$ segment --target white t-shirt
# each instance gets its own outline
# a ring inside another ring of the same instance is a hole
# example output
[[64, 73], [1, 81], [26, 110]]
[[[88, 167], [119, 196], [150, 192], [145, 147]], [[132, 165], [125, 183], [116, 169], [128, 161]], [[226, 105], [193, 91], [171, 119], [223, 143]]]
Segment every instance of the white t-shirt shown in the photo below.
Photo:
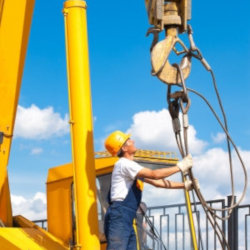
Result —
[[127, 195], [129, 190], [134, 182], [135, 178], [138, 173], [143, 167], [134, 161], [122, 157], [115, 163], [114, 168], [112, 173], [111, 184], [111, 201], [120, 201], [124, 200]]

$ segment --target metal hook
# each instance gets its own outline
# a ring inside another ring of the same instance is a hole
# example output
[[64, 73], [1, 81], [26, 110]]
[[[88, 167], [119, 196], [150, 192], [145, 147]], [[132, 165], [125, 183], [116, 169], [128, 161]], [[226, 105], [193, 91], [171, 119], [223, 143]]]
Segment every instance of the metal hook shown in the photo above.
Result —
[[184, 79], [187, 78], [191, 70], [191, 58], [189, 54], [188, 55], [188, 50], [184, 44], [177, 36], [177, 28], [170, 28], [166, 31], [167, 35], [165, 39], [155, 45], [152, 50], [151, 55], [151, 60], [153, 72], [153, 75], [157, 75], [158, 78], [165, 83], [170, 84], [177, 84], [181, 82], [181, 79], [176, 68], [177, 67], [172, 66], [168, 61], [169, 56], [172, 50], [174, 50], [176, 44], [179, 43], [187, 53], [182, 59], [180, 65], [181, 71], [182, 69]]

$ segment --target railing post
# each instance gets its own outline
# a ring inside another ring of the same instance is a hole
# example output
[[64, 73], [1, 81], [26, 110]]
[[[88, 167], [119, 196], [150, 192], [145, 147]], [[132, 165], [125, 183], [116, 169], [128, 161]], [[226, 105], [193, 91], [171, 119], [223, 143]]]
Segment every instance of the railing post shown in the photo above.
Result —
[[[238, 207], [234, 208], [230, 217], [228, 221], [228, 243], [231, 250], [238, 250]], [[228, 206], [228, 208], [231, 204], [233, 198], [235, 204], [236, 200], [236, 196], [231, 196], [231, 195], [227, 197]]]

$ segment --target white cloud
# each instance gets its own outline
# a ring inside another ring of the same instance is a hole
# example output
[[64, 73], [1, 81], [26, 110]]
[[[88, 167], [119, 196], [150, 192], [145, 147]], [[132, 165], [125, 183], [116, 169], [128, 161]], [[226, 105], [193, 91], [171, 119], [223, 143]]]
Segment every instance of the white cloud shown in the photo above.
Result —
[[[136, 142], [137, 148], [156, 150], [169, 151], [173, 151], [177, 152], [176, 142], [172, 127], [172, 121], [168, 111], [164, 109], [160, 111], [145, 111], [137, 113], [133, 117], [133, 123], [127, 131], [127, 133], [131, 133], [133, 138]], [[191, 124], [188, 131], [190, 150], [192, 154], [197, 154], [203, 151], [204, 147], [206, 146], [206, 142], [201, 140], [197, 138], [195, 129]]]
[[218, 133], [215, 135], [212, 134], [212, 138], [213, 142], [218, 144], [222, 142], [226, 139], [226, 137], [224, 133], [218, 132], [220, 133]]
[[18, 106], [16, 120], [15, 125], [14, 136], [29, 139], [47, 139], [53, 136], [60, 136], [64, 135], [69, 132], [68, 115], [66, 114], [63, 119], [59, 113], [54, 112], [53, 107], [48, 107], [44, 109], [40, 109], [40, 108], [33, 104], [29, 108], [25, 108], [21, 106]]
[[45, 219], [47, 218], [46, 211], [47, 202], [46, 201], [46, 196], [44, 193], [38, 192], [32, 198], [28, 199], [22, 196], [11, 195], [12, 207], [13, 211], [13, 215], [21, 215], [30, 220], [34, 220]]
[[31, 151], [32, 156], [33, 155], [37, 155], [42, 153], [43, 151], [43, 149], [41, 148], [33, 148]]
[[[193, 170], [195, 175], [199, 180], [202, 192], [206, 200], [226, 197], [226, 196], [231, 194], [231, 188], [230, 167], [229, 160], [227, 152], [220, 148], [213, 148], [202, 154], [198, 156], [194, 157], [194, 165]], [[245, 183], [242, 167], [234, 151], [233, 152], [232, 156], [233, 168], [233, 172], [235, 188], [235, 193], [239, 199], [243, 189], [244, 181]], [[247, 168], [248, 176], [250, 171], [250, 152], [246, 151], [239, 151]], [[245, 197], [244, 202], [250, 202], [249, 195], [250, 191], [248, 186], [248, 193]]]

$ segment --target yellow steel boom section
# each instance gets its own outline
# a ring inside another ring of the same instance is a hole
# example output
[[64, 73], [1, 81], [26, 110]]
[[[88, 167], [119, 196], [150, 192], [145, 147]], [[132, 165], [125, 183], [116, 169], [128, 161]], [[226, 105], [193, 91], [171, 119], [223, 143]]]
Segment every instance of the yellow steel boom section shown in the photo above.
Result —
[[34, 3], [34, 0], [0, 0], [0, 118], [0, 166], [0, 218], [5, 225], [12, 226], [12, 220], [9, 189], [8, 184], [7, 167], [11, 145], [14, 125], [20, 89], [22, 75], [29, 34]]

